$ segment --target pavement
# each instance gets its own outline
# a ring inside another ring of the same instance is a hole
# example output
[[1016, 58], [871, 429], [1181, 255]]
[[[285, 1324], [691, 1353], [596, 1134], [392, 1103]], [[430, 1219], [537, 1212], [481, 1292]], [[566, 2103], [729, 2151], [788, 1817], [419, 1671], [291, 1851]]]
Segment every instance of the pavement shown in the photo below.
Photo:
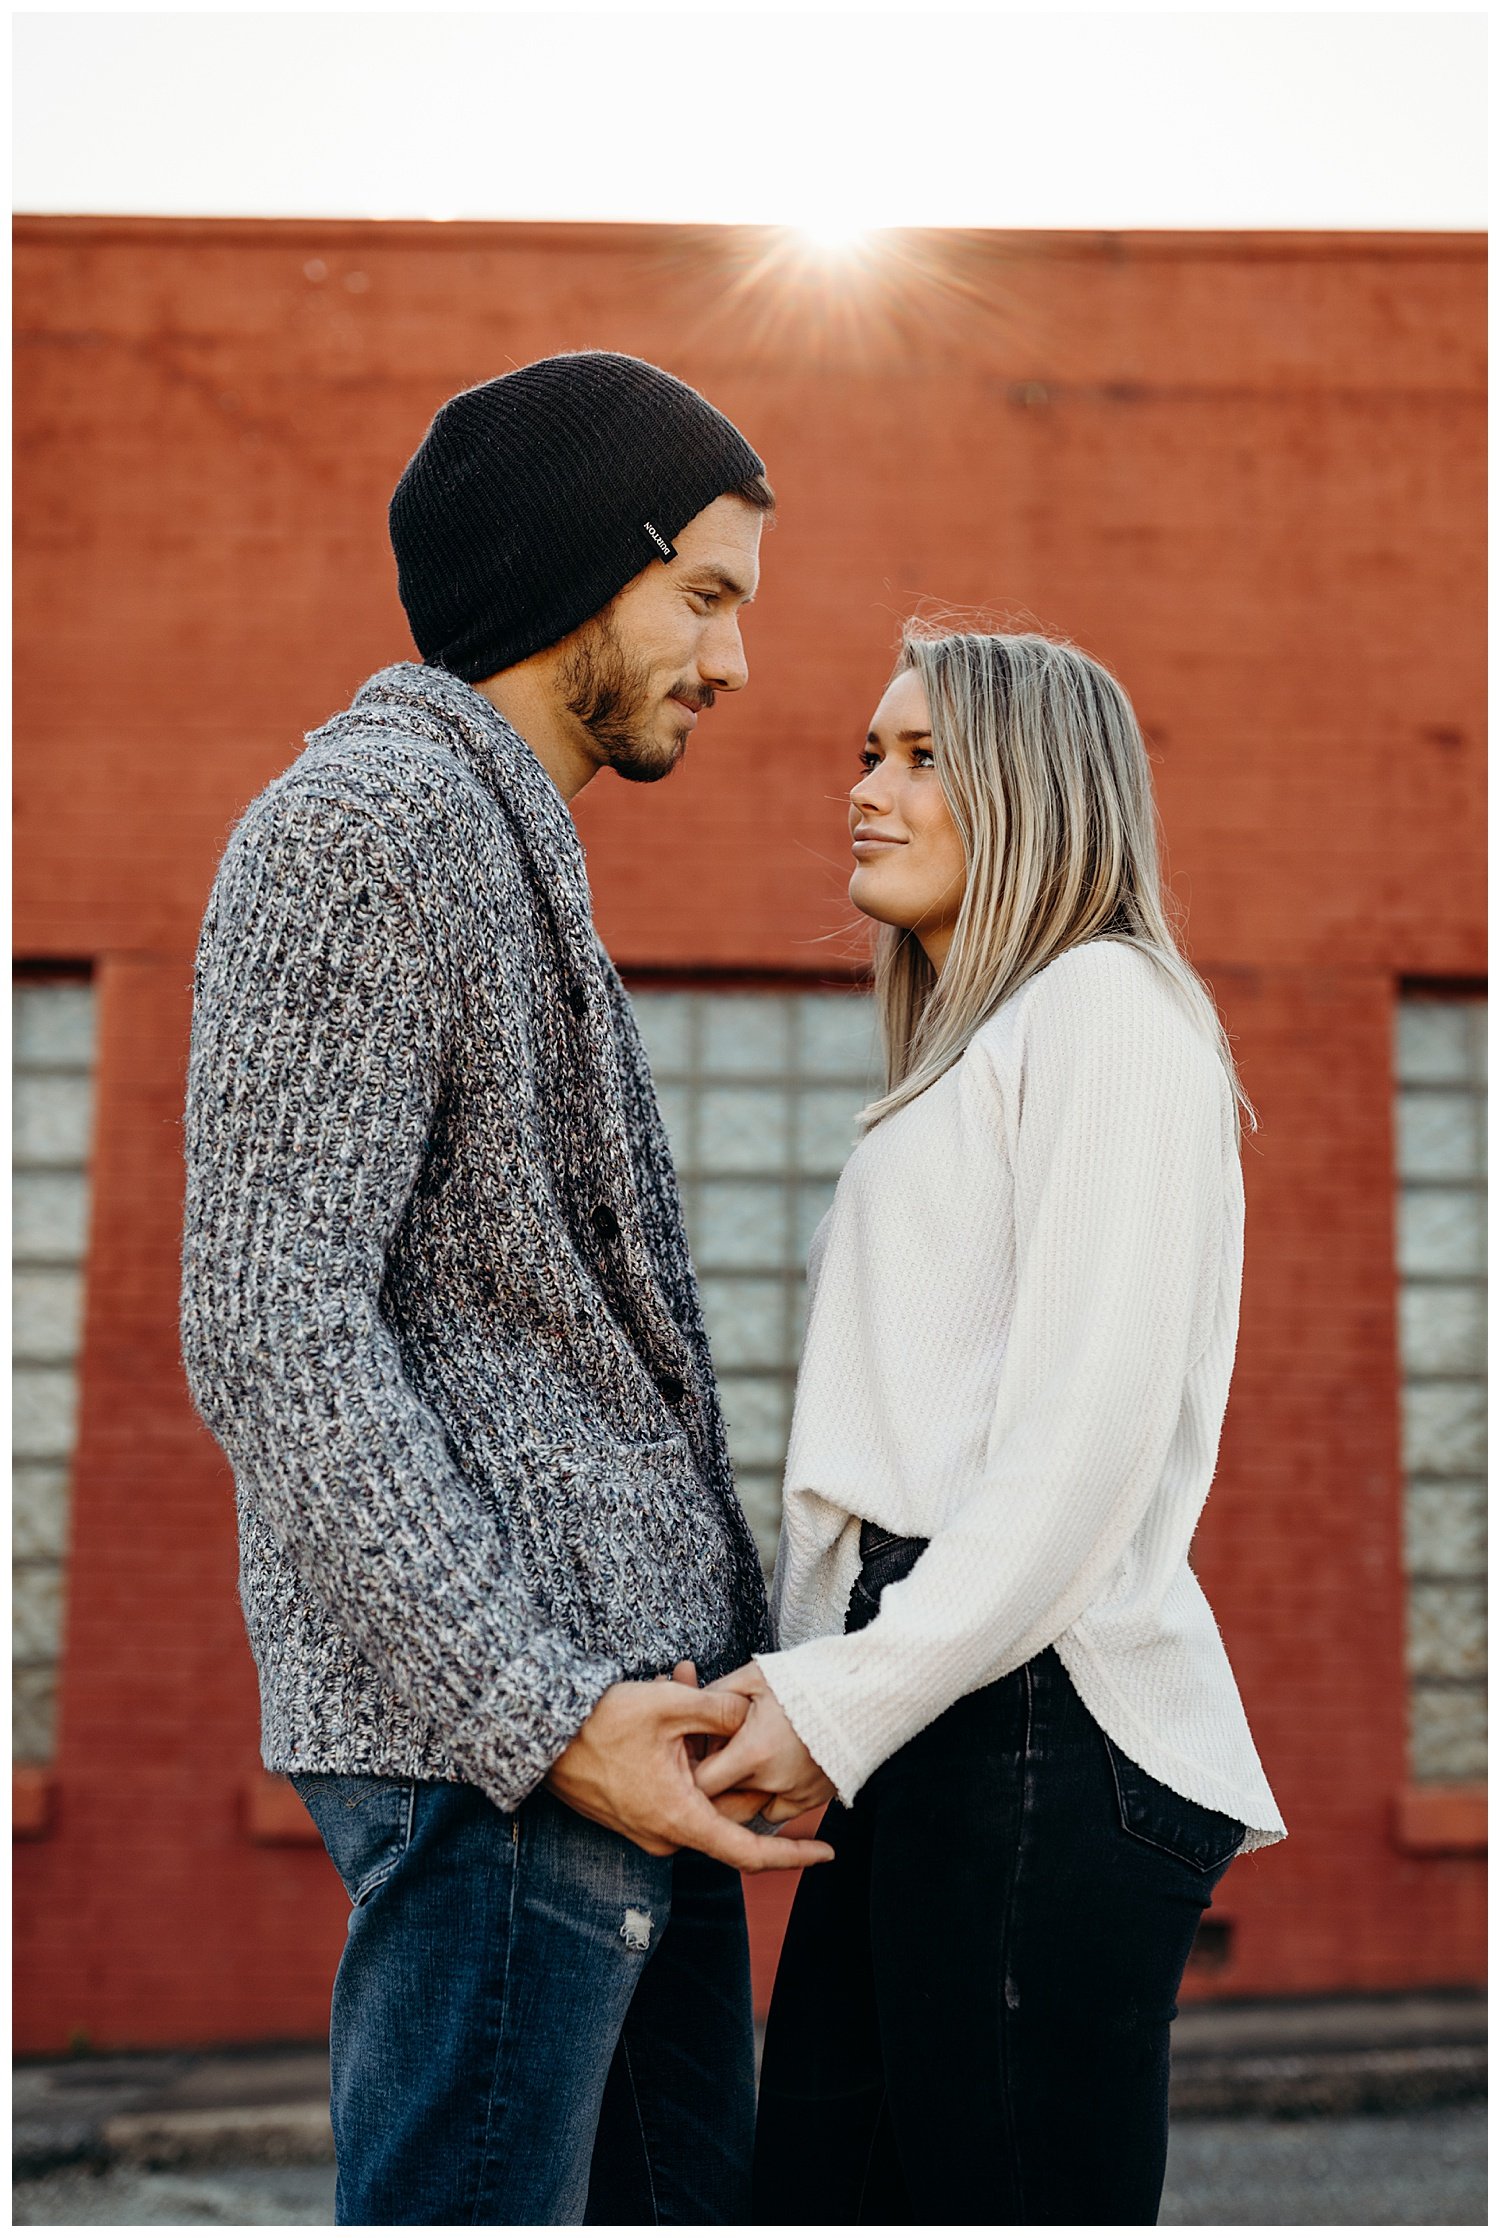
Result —
[[1250, 2116], [1232, 2120], [1177, 2119], [1173, 2122], [1166, 2183], [1159, 2220], [1164, 2225], [1197, 2227], [1416, 2226], [1487, 2227], [1487, 2111], [1483, 2104], [1390, 2115], [1337, 2116], [1299, 2122]]
[[[1254, 2228], [1276, 2227], [1485, 2226], [1486, 2114], [1482, 2104], [1409, 2113], [1286, 2121], [1257, 2116], [1221, 2120], [1179, 2119], [1174, 2126], [1160, 2221], [1164, 2226]], [[74, 2164], [17, 2184], [12, 2203], [15, 2226], [329, 2226], [333, 2223], [334, 2171], [327, 2162], [279, 2168], [249, 2164], [153, 2171], [120, 2165], [99, 2169]]]
[[[1446, 1991], [1402, 1996], [1205, 2004], [1184, 2007], [1173, 2036], [1173, 2144], [1162, 2221], [1176, 2224], [1483, 2223], [1486, 2002], [1478, 1992]], [[13, 2100], [14, 2222], [20, 2223], [324, 2225], [332, 2220], [332, 2142], [327, 2113], [328, 2065], [323, 2047], [258, 2047], [250, 2049], [99, 2055], [16, 2063]]]

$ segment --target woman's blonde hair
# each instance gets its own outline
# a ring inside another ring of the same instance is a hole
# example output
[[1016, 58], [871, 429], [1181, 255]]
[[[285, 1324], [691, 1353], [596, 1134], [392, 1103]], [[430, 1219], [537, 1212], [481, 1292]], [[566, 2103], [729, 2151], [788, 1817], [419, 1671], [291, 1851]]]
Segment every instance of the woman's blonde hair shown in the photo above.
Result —
[[1044, 966], [1083, 941], [1109, 936], [1152, 957], [1217, 1048], [1245, 1124], [1256, 1125], [1211, 995], [1182, 953], [1163, 898], [1152, 774], [1139, 726], [1124, 691], [1103, 667], [1073, 646], [1036, 634], [993, 634], [911, 622], [905, 627], [895, 674], [913, 670], [923, 683], [929, 705], [934, 766], [963, 845], [967, 885], [942, 973], [935, 974], [914, 931], [883, 926], [877, 939], [874, 984], [886, 1061], [886, 1089], [860, 1117], [867, 1129], [918, 1096], [958, 1059], [977, 1028]]

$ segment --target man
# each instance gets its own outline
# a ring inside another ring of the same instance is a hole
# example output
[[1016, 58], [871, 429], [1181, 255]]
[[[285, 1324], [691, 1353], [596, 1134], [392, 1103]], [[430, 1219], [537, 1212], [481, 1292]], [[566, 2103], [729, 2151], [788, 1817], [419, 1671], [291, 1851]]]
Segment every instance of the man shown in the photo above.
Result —
[[527, 366], [446, 403], [399, 482], [389, 514], [402, 597], [423, 662], [380, 671], [244, 815], [219, 870], [199, 946], [188, 1121], [183, 1346], [195, 1399], [235, 1466], [243, 1605], [260, 1675], [265, 1763], [293, 1777], [353, 1903], [330, 2031], [341, 2222], [742, 2221], [754, 2091], [744, 1916], [737, 1871], [818, 1862], [828, 1851], [749, 1830], [758, 1797], [705, 1798], [692, 1762], [743, 1720], [743, 1697], [697, 1690], [766, 1643], [760, 1565], [735, 1495], [671, 1165], [628, 1000], [593, 931], [582, 853], [565, 804], [603, 767], [649, 782], [673, 768], [705, 709], [747, 681], [738, 615], [754, 594], [768, 491], [757, 454], [701, 396], [658, 368], [611, 353], [576, 353]]

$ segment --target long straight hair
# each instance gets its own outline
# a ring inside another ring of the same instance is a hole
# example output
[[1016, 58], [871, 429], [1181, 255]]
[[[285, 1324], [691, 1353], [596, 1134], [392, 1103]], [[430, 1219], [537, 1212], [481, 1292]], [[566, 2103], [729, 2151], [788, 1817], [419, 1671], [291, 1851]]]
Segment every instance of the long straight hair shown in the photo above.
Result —
[[860, 1116], [866, 1130], [914, 1099], [952, 1067], [979, 1026], [1047, 964], [1084, 941], [1105, 936], [1143, 951], [1159, 967], [1220, 1056], [1244, 1125], [1256, 1126], [1212, 997], [1181, 951], [1162, 890], [1157, 818], [1148, 756], [1132, 707], [1113, 676], [1074, 646], [1036, 634], [990, 634], [907, 623], [895, 672], [915, 671], [929, 701], [934, 766], [961, 841], [968, 875], [942, 973], [935, 974], [915, 932], [883, 925], [876, 942], [874, 986], [886, 1061], [885, 1091]]

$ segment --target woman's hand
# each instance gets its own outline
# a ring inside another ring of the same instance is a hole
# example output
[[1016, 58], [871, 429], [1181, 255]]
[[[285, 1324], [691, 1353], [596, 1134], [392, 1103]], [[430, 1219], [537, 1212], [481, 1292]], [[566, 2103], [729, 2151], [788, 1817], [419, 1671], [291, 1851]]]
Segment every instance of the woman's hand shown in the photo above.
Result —
[[737, 1732], [721, 1746], [713, 1746], [698, 1764], [694, 1775], [699, 1788], [712, 1799], [741, 1790], [772, 1798], [759, 1812], [763, 1823], [781, 1824], [833, 1799], [834, 1788], [795, 1731], [754, 1661], [721, 1679], [709, 1691], [730, 1691], [749, 1699], [750, 1711]]
[[[767, 1808], [775, 1799], [764, 1791], [738, 1790], [715, 1797], [715, 1808], [733, 1823], [750, 1826], [753, 1832], [763, 1832], [772, 1820]], [[716, 1748], [722, 1745], [721, 1740], [702, 1733], [688, 1736], [686, 1745], [690, 1762], [695, 1768]], [[695, 1663], [684, 1659], [676, 1665], [670, 1675], [672, 1682], [698, 1689], [701, 1685]], [[666, 1683], [667, 1674], [660, 1674], [655, 1683]]]
[[826, 1861], [833, 1854], [827, 1845], [754, 1832], [743, 1821], [754, 1815], [755, 1797], [735, 1798], [734, 1808], [722, 1808], [695, 1784], [690, 1741], [728, 1737], [748, 1714], [745, 1702], [722, 1692], [711, 1696], [693, 1685], [681, 1665], [677, 1677], [663, 1684], [623, 1680], [609, 1687], [546, 1775], [547, 1789], [569, 1808], [635, 1843], [652, 1856], [666, 1857], [683, 1848], [697, 1849], [743, 1871], [785, 1870]]

